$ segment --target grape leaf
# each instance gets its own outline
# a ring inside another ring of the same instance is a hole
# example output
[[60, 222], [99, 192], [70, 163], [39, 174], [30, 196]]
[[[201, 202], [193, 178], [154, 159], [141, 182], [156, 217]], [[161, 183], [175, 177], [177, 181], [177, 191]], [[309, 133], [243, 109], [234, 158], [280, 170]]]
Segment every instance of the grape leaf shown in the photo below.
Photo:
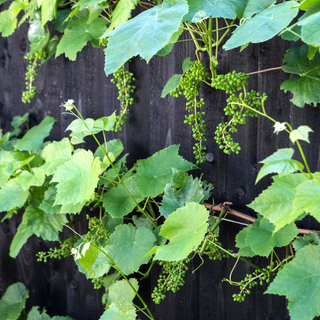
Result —
[[97, 278], [101, 277], [109, 271], [111, 264], [111, 262], [106, 255], [102, 252], [95, 246], [89, 243], [87, 243], [81, 246], [81, 250], [80, 257], [76, 259], [87, 272], [86, 276], [88, 279], [93, 278]]
[[22, 207], [27, 199], [28, 195], [28, 190], [23, 190], [20, 185], [15, 178], [8, 181], [0, 190], [0, 212], [8, 211], [13, 209], [17, 207], [19, 208]]
[[296, 191], [296, 195], [293, 204], [293, 209], [299, 212], [305, 211], [309, 213], [315, 217], [320, 222], [320, 210], [319, 206], [320, 186], [320, 172], [315, 172], [312, 180], [308, 180], [304, 182], [297, 186]]
[[28, 227], [27, 223], [21, 222], [17, 229], [17, 230], [16, 234], [15, 234], [10, 246], [10, 254], [9, 252], [10, 257], [15, 258], [18, 254], [23, 245], [25, 244], [30, 236], [34, 233], [30, 231]]
[[194, 61], [193, 60], [192, 62], [190, 57], [189, 57], [185, 58], [185, 59], [182, 64], [182, 68], [183, 72], [184, 73], [188, 72], [192, 67], [194, 65]]
[[52, 182], [59, 182], [57, 186], [57, 196], [54, 204], [77, 204], [90, 199], [98, 182], [98, 176], [100, 172], [100, 167], [99, 158], [94, 159], [91, 151], [80, 150], [72, 156], [71, 160], [68, 161], [58, 167], [52, 179]]
[[30, 113], [26, 113], [22, 116], [18, 115], [13, 117], [13, 119], [11, 123], [12, 126], [16, 129], [18, 128], [26, 122], [28, 118], [29, 114]]
[[17, 19], [16, 18], [10, 10], [6, 10], [1, 12], [0, 13], [0, 32], [1, 32], [3, 37], [7, 37], [11, 35], [14, 31], [16, 27], [17, 23]]
[[[109, 293], [108, 302], [112, 303], [113, 302], [118, 302], [122, 304], [132, 303], [133, 300], [136, 295], [135, 291], [132, 288], [127, 282], [124, 278], [121, 280], [117, 281], [113, 284], [110, 287], [108, 291]], [[131, 284], [135, 289], [137, 292], [139, 288], [138, 281], [133, 278], [129, 279], [129, 280]]]
[[45, 308], [44, 308], [42, 312], [39, 311], [39, 307], [34, 305], [28, 314], [27, 320], [51, 320], [51, 317], [46, 313]]
[[[13, 172], [11, 164], [14, 159], [12, 153], [8, 151], [0, 150], [0, 188], [4, 186], [9, 179]], [[10, 168], [8, 171], [8, 167], [10, 166]]]
[[161, 98], [163, 98], [168, 94], [173, 91], [178, 87], [182, 80], [182, 75], [180, 74], [174, 74], [168, 81], [162, 91]]
[[178, 40], [180, 36], [183, 32], [184, 31], [181, 27], [177, 30], [179, 31], [174, 32], [170, 38], [168, 43], [160, 50], [155, 55], [164, 56], [168, 54], [172, 51], [174, 45]]
[[31, 22], [28, 32], [28, 38], [31, 43], [30, 48], [30, 54], [33, 54], [43, 48], [48, 43], [50, 36], [50, 32], [46, 33], [46, 32], [42, 25], [40, 20], [36, 19], [35, 18], [32, 24]]
[[171, 181], [172, 173], [172, 168], [182, 171], [186, 171], [190, 170], [193, 166], [193, 164], [185, 160], [180, 156], [178, 155], [179, 145], [172, 145], [158, 152], [157, 152], [150, 157], [144, 160], [140, 160], [138, 163], [137, 173], [135, 179], [138, 187], [142, 195], [147, 196], [155, 197], [163, 191], [166, 184]]
[[[111, 152], [114, 156], [116, 158], [121, 154], [124, 149], [123, 145], [120, 139], [114, 139], [113, 140], [109, 140], [106, 144], [104, 143], [101, 145], [106, 152]], [[105, 154], [102, 150], [100, 146], [95, 150], [94, 157], [99, 157], [101, 162], [102, 161], [104, 160]]]
[[80, 7], [80, 10], [82, 10], [86, 8], [100, 4], [100, 3], [106, 1], [104, 0], [80, 0], [80, 1], [74, 4], [73, 8], [76, 7]]
[[[167, 184], [164, 190], [164, 196], [161, 205], [160, 210], [161, 214], [167, 218], [171, 213], [175, 211], [179, 208], [185, 206], [189, 202], [194, 202], [199, 203], [203, 201], [205, 196], [205, 191], [203, 188], [202, 182], [197, 178], [193, 179], [193, 177], [183, 172], [183, 179], [181, 185], [179, 182], [178, 188], [174, 186], [174, 180], [177, 175], [181, 176], [181, 172], [174, 170], [172, 182]], [[209, 187], [210, 191], [212, 189], [210, 185]]]
[[252, 250], [249, 244], [248, 246], [245, 241], [246, 237], [253, 227], [252, 223], [251, 225], [249, 225], [245, 228], [240, 231], [236, 236], [236, 247], [240, 248], [238, 253], [240, 256], [253, 257], [255, 256], [255, 254]]
[[255, 43], [263, 42], [268, 40], [272, 38], [285, 28], [292, 20], [298, 13], [299, 10], [296, 8], [291, 8], [297, 3], [294, 1], [287, 1], [289, 2], [282, 3], [272, 6], [256, 15], [243, 24], [237, 27], [230, 38], [224, 46], [224, 50], [229, 50], [241, 46], [250, 42]]
[[291, 132], [290, 133], [290, 139], [294, 144], [296, 140], [302, 140], [307, 142], [310, 143], [309, 138], [309, 132], [313, 132], [313, 131], [310, 127], [306, 126], [299, 126], [299, 127]]
[[274, 4], [275, 0], [248, 0], [248, 2], [245, 9], [242, 17], [245, 18], [250, 18], [254, 15], [252, 14], [258, 13], [268, 8], [272, 5]]
[[64, 53], [66, 57], [73, 61], [77, 59], [76, 58], [77, 52], [81, 51], [88, 41], [92, 42], [93, 46], [99, 47], [99, 42], [98, 38], [102, 35], [105, 30], [106, 21], [102, 18], [98, 18], [93, 21], [89, 24], [87, 24], [88, 17], [82, 17], [70, 23], [65, 29], [64, 34], [59, 43], [57, 47], [56, 56], [57, 57], [63, 53]]
[[0, 301], [0, 320], [17, 319], [20, 314], [25, 307], [26, 300], [29, 296], [29, 292], [24, 284], [17, 282], [17, 283], [10, 285], [7, 289], [5, 293], [2, 297]]
[[46, 23], [47, 22], [52, 20], [57, 17], [57, 0], [42, 0], [41, 5], [41, 17], [42, 25], [43, 27]]
[[262, 178], [267, 175], [271, 173], [276, 173], [280, 175], [285, 175], [303, 169], [303, 164], [296, 160], [291, 159], [295, 150], [291, 148], [285, 148], [283, 149], [279, 149], [274, 153], [270, 156], [259, 162], [264, 164], [260, 170], [256, 179], [256, 183]]
[[[136, 182], [132, 179], [128, 179], [123, 182], [125, 186], [132, 196], [131, 197], [122, 185], [118, 185], [117, 187], [109, 189], [102, 197], [101, 199], [106, 210], [113, 218], [122, 217], [129, 213], [133, 211], [137, 204], [142, 201], [145, 197], [142, 195], [137, 187]], [[131, 198], [133, 197], [135, 201]]]
[[28, 224], [28, 229], [38, 236], [45, 240], [54, 241], [59, 241], [58, 232], [62, 231], [63, 227], [68, 221], [64, 214], [47, 214], [40, 209], [30, 204], [26, 209], [23, 218], [23, 223]]
[[124, 305], [117, 303], [113, 302], [108, 308], [102, 315], [99, 320], [136, 320], [136, 313], [135, 308], [132, 303]]
[[189, 11], [183, 18], [184, 21], [188, 21], [194, 23], [200, 20], [208, 18], [209, 16], [230, 19], [234, 19], [237, 17], [241, 18], [247, 4], [248, 0], [188, 0]]
[[173, 33], [179, 29], [181, 20], [188, 10], [188, 6], [186, 0], [179, 0], [173, 1], [165, 0], [162, 4], [154, 7], [141, 13], [134, 18], [124, 23], [114, 30], [105, 35], [109, 37], [108, 45], [105, 51], [105, 71], [106, 75], [113, 73], [129, 59], [139, 54], [143, 58], [148, 62], [161, 48], [168, 43]]
[[50, 135], [49, 134], [55, 121], [55, 119], [49, 116], [46, 116], [39, 125], [35, 126], [28, 131], [23, 137], [23, 138], [17, 141], [14, 146], [14, 149], [22, 151], [27, 150], [25, 151], [41, 149], [43, 145], [43, 139]]
[[56, 198], [57, 190], [55, 186], [51, 185], [45, 193], [45, 195], [44, 199], [41, 203], [39, 207], [42, 210], [47, 213], [51, 214], [55, 214], [60, 213], [61, 207], [63, 206], [59, 205], [54, 206], [55, 198]]
[[286, 245], [290, 243], [299, 232], [299, 231], [293, 222], [285, 226], [278, 231], [274, 232], [274, 225], [265, 218], [260, 219], [256, 219], [246, 234], [245, 239], [245, 244], [249, 246], [254, 253], [256, 255], [268, 257], [274, 247], [281, 247]]
[[44, 182], [45, 178], [45, 174], [38, 168], [34, 168], [33, 170], [33, 174], [27, 171], [22, 171], [18, 177], [17, 176], [16, 180], [20, 185], [23, 191], [29, 190], [30, 186], [41, 186]]
[[115, 231], [115, 229], [118, 225], [123, 224], [123, 218], [112, 218], [109, 214], [105, 214], [102, 219], [103, 225], [103, 227], [111, 232], [111, 233]]
[[26, 0], [14, 0], [11, 4], [9, 8], [9, 9], [13, 14], [16, 18], [17, 17], [20, 11], [26, 9], [28, 5], [28, 1]]
[[251, 208], [262, 215], [275, 225], [274, 233], [286, 225], [292, 222], [301, 215], [304, 211], [293, 210], [293, 204], [296, 194], [295, 188], [308, 179], [303, 173], [299, 174], [291, 174], [283, 176], [273, 176], [274, 181], [270, 187], [262, 192], [249, 206]]
[[130, 274], [137, 271], [142, 264], [148, 263], [151, 257], [144, 257], [147, 252], [150, 251], [153, 246], [156, 239], [152, 232], [144, 227], [136, 229], [131, 223], [127, 225], [121, 225], [117, 226], [115, 230], [111, 235], [107, 244], [106, 249], [112, 259], [115, 263], [122, 271], [126, 275]]
[[105, 34], [109, 33], [110, 32], [124, 23], [131, 17], [131, 12], [135, 7], [136, 6], [138, 1], [136, 0], [120, 0], [117, 4], [116, 8], [115, 9], [112, 14], [111, 21], [111, 23], [107, 30]]
[[132, 218], [132, 220], [134, 224], [137, 228], [144, 227], [152, 231], [153, 231], [154, 226], [152, 222], [143, 214], [139, 217], [137, 215], [133, 215]]
[[266, 293], [272, 294], [285, 295], [289, 301], [288, 306], [290, 316], [292, 320], [309, 320], [320, 315], [320, 307], [319, 303], [320, 289], [320, 246], [306, 246], [296, 252], [296, 256], [293, 260], [286, 264], [282, 270], [281, 269], [274, 280], [270, 285]]
[[71, 156], [73, 148], [71, 144], [70, 143], [68, 138], [63, 138], [62, 140], [58, 142], [56, 141], [52, 142], [45, 147], [42, 152], [42, 156], [45, 160], [46, 162], [42, 167], [41, 165], [41, 169], [47, 176], [52, 175], [53, 175], [58, 167], [68, 161], [71, 160]]
[[169, 244], [157, 247], [155, 258], [156, 260], [177, 261], [184, 259], [194, 250], [198, 247], [206, 234], [208, 225], [207, 222], [209, 215], [209, 211], [207, 211], [205, 207], [199, 204], [190, 202], [183, 207], [176, 210], [175, 212], [171, 213], [164, 223], [159, 234], [164, 237], [170, 240]]
[[304, 247], [308, 245], [319, 245], [320, 239], [317, 233], [313, 232], [314, 233], [309, 233], [303, 237], [297, 237], [292, 243], [293, 248], [297, 251]]
[[314, 104], [315, 107], [320, 100], [319, 94], [320, 86], [320, 71], [319, 67], [320, 61], [320, 53], [317, 53], [312, 60], [308, 59], [309, 46], [303, 45], [300, 47], [290, 47], [287, 51], [284, 57], [283, 63], [287, 63], [282, 68], [284, 72], [299, 75], [299, 77], [290, 78], [286, 80], [281, 84], [281, 88], [286, 92], [289, 90], [293, 93], [293, 97], [290, 101], [297, 106], [303, 108], [305, 104]]

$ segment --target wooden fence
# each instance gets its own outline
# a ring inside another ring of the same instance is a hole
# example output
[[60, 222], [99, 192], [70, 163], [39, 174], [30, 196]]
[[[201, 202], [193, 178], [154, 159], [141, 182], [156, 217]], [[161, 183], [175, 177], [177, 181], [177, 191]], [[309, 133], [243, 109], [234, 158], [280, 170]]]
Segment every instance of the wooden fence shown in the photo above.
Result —
[[[10, 129], [10, 123], [14, 115], [22, 115], [26, 112], [30, 112], [30, 125], [37, 124], [48, 114], [58, 120], [54, 125], [50, 139], [54, 140], [69, 135], [64, 131], [71, 121], [70, 116], [62, 115], [59, 105], [72, 98], [85, 117], [96, 118], [110, 114], [119, 107], [116, 88], [104, 74], [104, 54], [102, 49], [97, 49], [89, 45], [77, 56], [77, 62], [72, 62], [61, 56], [56, 59], [52, 58], [40, 69], [36, 80], [37, 94], [34, 100], [28, 104], [21, 103], [21, 94], [24, 89], [27, 61], [24, 57], [28, 50], [27, 29], [24, 25], [9, 38], [0, 38], [0, 128], [5, 131]], [[120, 138], [129, 154], [128, 161], [129, 168], [138, 159], [147, 157], [170, 144], [180, 144], [180, 154], [188, 160], [195, 161], [192, 151], [193, 141], [190, 127], [184, 123], [185, 101], [168, 96], [164, 99], [160, 98], [161, 92], [167, 80], [175, 73], [181, 73], [181, 66], [185, 57], [195, 58], [193, 43], [181, 41], [167, 57], [154, 57], [149, 64], [137, 57], [130, 62], [129, 69], [135, 74], [137, 90], [134, 96], [135, 104], [131, 107], [128, 122], [121, 133], [109, 133], [108, 138]], [[77, 320], [97, 320], [103, 312], [101, 301], [103, 290], [94, 290], [92, 284], [79, 272], [71, 257], [63, 260], [52, 259], [46, 264], [36, 261], [36, 252], [47, 250], [55, 244], [45, 242], [34, 236], [30, 238], [16, 259], [9, 258], [9, 247], [21, 219], [18, 215], [0, 225], [0, 297], [11, 283], [22, 281], [31, 293], [26, 305], [28, 310], [34, 305], [45, 307], [50, 315], [68, 315]], [[227, 96], [221, 91], [212, 90], [205, 85], [201, 89], [201, 95], [205, 100], [206, 121], [208, 126], [207, 135], [208, 160], [193, 175], [203, 174], [203, 178], [214, 185], [213, 198], [215, 203], [230, 201], [236, 210], [255, 216], [246, 206], [264, 189], [270, 184], [270, 178], [264, 178], [255, 186], [255, 180], [260, 166], [259, 162], [280, 148], [291, 146], [286, 133], [274, 134], [271, 121], [262, 118], [252, 119], [240, 129], [235, 138], [242, 147], [240, 154], [225, 155], [218, 147], [214, 139], [215, 128], [224, 118], [223, 110]], [[157, 320], [173, 320], [216, 319], [220, 320], [269, 319], [289, 319], [285, 297], [262, 294], [267, 287], [255, 287], [242, 305], [233, 301], [232, 296], [238, 289], [221, 280], [228, 277], [235, 263], [234, 259], [226, 259], [221, 262], [206, 260], [198, 271], [191, 273], [202, 262], [196, 258], [189, 267], [185, 286], [176, 294], [168, 293], [166, 299], [159, 305], [154, 305], [150, 298], [150, 293], [157, 282], [157, 276], [152, 276], [141, 283], [142, 296], [149, 305]], [[290, 94], [279, 90], [280, 84], [289, 76], [280, 70], [250, 76], [249, 87], [269, 96], [266, 105], [268, 114], [280, 121], [290, 121], [293, 127], [306, 124], [315, 131], [310, 136], [310, 145], [304, 144], [311, 171], [320, 170], [320, 110], [310, 106], [300, 109], [289, 102]], [[275, 39], [264, 43], [250, 46], [241, 53], [237, 49], [230, 52], [222, 52], [219, 56], [219, 72], [224, 73], [235, 70], [247, 73], [272, 67], [281, 66], [284, 53], [291, 43]], [[221, 240], [224, 246], [234, 250], [234, 237], [242, 225], [224, 222], [220, 228]], [[240, 261], [232, 276], [237, 281], [253, 270]], [[299, 227], [320, 229], [319, 225], [311, 218], [305, 218]], [[76, 227], [80, 233], [86, 232], [85, 218], [77, 216]], [[90, 148], [97, 148], [90, 138], [85, 145]], [[258, 264], [267, 262], [265, 258], [258, 258], [253, 261]]]

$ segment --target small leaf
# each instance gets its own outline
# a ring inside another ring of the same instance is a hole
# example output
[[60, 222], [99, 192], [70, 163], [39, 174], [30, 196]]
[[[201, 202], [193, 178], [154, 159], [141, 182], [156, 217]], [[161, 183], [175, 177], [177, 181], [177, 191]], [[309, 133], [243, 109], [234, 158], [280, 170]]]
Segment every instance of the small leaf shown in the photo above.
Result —
[[143, 196], [148, 196], [155, 197], [163, 191], [166, 184], [171, 181], [172, 173], [172, 168], [182, 171], [186, 171], [190, 170], [193, 166], [193, 164], [185, 160], [180, 156], [178, 155], [179, 145], [172, 145], [156, 153], [150, 157], [144, 160], [140, 160], [138, 164], [137, 172], [135, 180], [140, 191]]
[[254, 0], [248, 0], [248, 2], [244, 11], [242, 18], [250, 18], [255, 14], [260, 12], [268, 8], [272, 5], [273, 5], [275, 1], [273, 0], [258, 0], [260, 1]]
[[251, 19], [250, 19], [243, 24], [237, 27], [230, 38], [224, 46], [225, 50], [229, 50], [238, 47], [245, 44], [249, 42], [256, 43], [267, 41], [275, 36], [286, 27], [287, 27], [292, 20], [298, 13], [299, 10], [296, 8], [291, 8], [297, 3], [294, 1], [290, 1], [282, 3], [269, 7], [256, 15]]
[[271, 283], [266, 292], [270, 294], [285, 295], [289, 301], [288, 306], [290, 316], [292, 320], [309, 320], [320, 315], [319, 297], [320, 295], [320, 246], [306, 246], [296, 252], [296, 256], [293, 260], [286, 264], [282, 270], [281, 269], [272, 283]]
[[187, 203], [185, 206], [170, 214], [170, 215], [165, 221], [161, 228], [160, 235], [170, 240], [169, 244], [157, 247], [156, 254], [154, 259], [168, 261], [178, 261], [184, 259], [193, 251], [197, 249], [204, 237], [207, 231], [209, 212], [204, 206], [196, 203]]
[[245, 240], [248, 234], [251, 230], [253, 228], [252, 224], [250, 225], [240, 231], [236, 236], [236, 247], [238, 247], [240, 249], [238, 253], [240, 256], [253, 257], [255, 256], [255, 253], [252, 251], [251, 246], [246, 243]]
[[10, 285], [2, 297], [0, 301], [0, 320], [17, 319], [25, 307], [26, 300], [29, 296], [29, 292], [24, 284], [17, 282], [17, 283]]
[[34, 305], [28, 314], [27, 320], [51, 320], [51, 317], [49, 317], [44, 308], [41, 314], [40, 310], [39, 312], [39, 307]]
[[13, 119], [11, 123], [12, 126], [16, 129], [18, 128], [26, 122], [29, 116], [29, 113], [25, 113], [22, 117], [18, 115], [13, 117]]
[[[119, 302], [119, 303], [124, 305], [128, 303], [132, 303], [133, 300], [136, 295], [135, 291], [132, 288], [127, 282], [125, 279], [121, 279], [123, 280], [116, 281], [113, 285], [111, 285], [108, 291], [109, 293], [108, 302], [112, 303], [113, 302]], [[129, 280], [131, 284], [135, 289], [137, 292], [139, 288], [138, 281], [133, 278], [129, 279]]]
[[183, 73], [185, 73], [189, 71], [192, 67], [194, 63], [194, 61], [189, 60], [192, 58], [188, 57], [183, 61], [182, 67]]
[[[114, 156], [116, 158], [121, 154], [124, 149], [123, 145], [120, 139], [115, 139], [107, 141], [107, 144], [104, 143], [101, 145], [106, 152], [111, 152]], [[102, 150], [100, 146], [95, 150], [94, 157], [99, 157], [101, 162], [102, 161], [104, 160], [105, 154]]]
[[268, 157], [264, 160], [259, 162], [264, 164], [260, 170], [256, 179], [256, 183], [262, 178], [267, 175], [271, 173], [276, 173], [279, 175], [285, 175], [303, 169], [303, 164], [296, 160], [293, 160], [292, 158], [294, 151], [292, 148], [285, 148], [283, 149], [279, 149], [274, 153]]
[[39, 125], [35, 126], [28, 131], [23, 137], [23, 138], [19, 140], [15, 143], [14, 148], [16, 150], [25, 151], [41, 149], [43, 145], [43, 139], [50, 135], [49, 134], [55, 121], [55, 119], [49, 116], [46, 116]]
[[178, 87], [182, 80], [182, 75], [180, 74], [174, 74], [168, 81], [163, 89], [161, 96], [163, 98], [168, 94], [173, 91]]
[[39, 207], [39, 209], [40, 209], [47, 213], [52, 214], [56, 214], [60, 213], [62, 206], [60, 205], [55, 205], [54, 207], [54, 203], [56, 198], [57, 190], [55, 186], [51, 185], [50, 186], [46, 192], [45, 193], [44, 199], [41, 203]]
[[[10, 254], [9, 252], [10, 257], [15, 258], [17, 258], [16, 257], [20, 251], [20, 250], [27, 241], [30, 236], [33, 235], [33, 232], [29, 231], [27, 223], [22, 222], [17, 229], [17, 230], [16, 234], [15, 234], [10, 246]], [[1, 320], [1, 316], [0, 318]]]
[[42, 0], [41, 5], [41, 16], [42, 26], [44, 26], [48, 21], [52, 21], [53, 19], [57, 17], [57, 0]]
[[143, 227], [137, 229], [131, 224], [126, 225], [120, 225], [116, 227], [115, 232], [112, 233], [107, 244], [106, 249], [112, 259], [115, 263], [122, 271], [126, 275], [130, 274], [137, 271], [142, 264], [148, 263], [151, 257], [144, 257], [147, 252], [149, 252], [154, 245], [156, 238], [151, 231]]
[[99, 319], [100, 320], [136, 320], [136, 312], [135, 308], [132, 303], [124, 305], [123, 305], [119, 303], [113, 303], [115, 302], [111, 303], [107, 310], [105, 311]]
[[297, 140], [302, 140], [307, 142], [310, 143], [308, 135], [309, 135], [309, 132], [313, 132], [313, 131], [310, 127], [306, 126], [299, 126], [299, 127], [291, 132], [290, 133], [290, 139], [294, 144], [296, 141]]
[[1, 12], [0, 13], [0, 32], [1, 32], [3, 37], [7, 37], [9, 36], [15, 31], [17, 23], [17, 19], [10, 10], [6, 10]]
[[30, 186], [41, 186], [44, 182], [45, 178], [45, 174], [38, 168], [34, 168], [33, 170], [33, 174], [32, 174], [27, 171], [22, 171], [19, 176], [15, 179], [20, 185], [23, 191], [29, 190]]

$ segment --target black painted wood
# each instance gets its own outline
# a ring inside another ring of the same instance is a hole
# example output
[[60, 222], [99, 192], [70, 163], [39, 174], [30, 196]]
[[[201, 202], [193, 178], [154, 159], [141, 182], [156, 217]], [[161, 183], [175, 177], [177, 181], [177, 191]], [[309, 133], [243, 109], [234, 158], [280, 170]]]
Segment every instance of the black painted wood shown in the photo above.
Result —
[[[103, 73], [104, 61], [103, 50], [94, 48], [89, 44], [77, 57], [77, 62], [71, 62], [61, 56], [56, 59], [52, 58], [40, 69], [36, 81], [37, 95], [29, 105], [21, 102], [26, 64], [24, 57], [28, 50], [27, 27], [23, 26], [8, 38], [0, 37], [0, 128], [6, 131], [10, 129], [10, 123], [14, 115], [31, 114], [31, 124], [37, 124], [48, 114], [56, 119], [50, 139], [57, 140], [69, 134], [64, 131], [71, 121], [70, 116], [62, 115], [59, 105], [68, 99], [73, 99], [85, 117], [96, 118], [109, 115], [119, 107], [116, 88]], [[167, 80], [175, 73], [180, 73], [183, 60], [188, 56], [195, 58], [193, 43], [183, 42], [176, 45], [173, 51], [166, 57], [154, 57], [149, 64], [139, 58], [134, 58], [128, 67], [135, 74], [137, 91], [134, 95], [136, 103], [130, 109], [128, 122], [121, 133], [109, 133], [107, 139], [118, 137], [123, 141], [125, 152], [129, 152], [128, 165], [133, 165], [137, 159], [146, 157], [171, 144], [180, 144], [180, 154], [188, 160], [195, 161], [192, 152], [193, 141], [190, 127], [183, 123], [185, 111], [185, 101], [168, 96], [164, 99], [160, 98], [161, 92]], [[68, 315], [77, 320], [98, 319], [103, 311], [101, 300], [103, 290], [94, 290], [92, 284], [78, 271], [72, 259], [52, 260], [46, 264], [37, 262], [35, 254], [40, 250], [48, 250], [53, 244], [31, 237], [16, 259], [9, 258], [9, 246], [22, 217], [18, 215], [0, 225], [0, 297], [10, 284], [19, 281], [25, 283], [31, 292], [27, 304], [28, 311], [34, 305], [45, 307], [50, 315]], [[207, 146], [211, 159], [194, 171], [194, 175], [201, 175], [214, 186], [213, 198], [215, 203], [231, 201], [236, 209], [254, 216], [254, 213], [245, 206], [270, 184], [270, 177], [265, 178], [255, 186], [255, 181], [261, 161], [279, 148], [292, 146], [285, 133], [273, 134], [272, 122], [264, 118], [250, 119], [248, 125], [242, 127], [235, 138], [242, 146], [241, 154], [226, 156], [217, 146], [214, 139], [215, 128], [224, 118], [223, 112], [226, 96], [222, 91], [216, 91], [204, 85], [201, 89], [201, 95], [205, 100], [206, 121], [208, 125]], [[148, 279], [140, 283], [142, 296], [149, 305], [157, 320], [196, 319], [242, 320], [247, 319], [289, 319], [285, 298], [263, 294], [267, 286], [254, 288], [244, 303], [240, 305], [232, 301], [232, 294], [238, 290], [221, 279], [228, 278], [235, 262], [231, 258], [221, 262], [206, 260], [199, 270], [191, 272], [201, 264], [200, 258], [195, 258], [190, 265], [185, 286], [176, 294], [168, 293], [166, 299], [159, 305], [154, 305], [150, 298], [150, 293], [157, 282], [156, 272]], [[320, 169], [320, 154], [319, 109], [308, 106], [301, 110], [289, 102], [290, 94], [279, 90], [280, 84], [289, 76], [280, 70], [250, 76], [250, 89], [266, 92], [269, 97], [266, 106], [268, 113], [281, 121], [290, 121], [294, 127], [307, 124], [314, 130], [309, 145], [303, 142], [312, 172]], [[284, 53], [291, 44], [276, 38], [265, 43], [249, 46], [240, 54], [237, 49], [219, 54], [219, 72], [224, 73], [234, 70], [248, 72], [281, 66]], [[221, 240], [224, 246], [233, 249], [235, 234], [241, 230], [241, 226], [225, 222], [221, 227]], [[240, 261], [232, 276], [237, 281], [253, 270]], [[80, 233], [87, 232], [84, 216], [76, 216], [76, 225]], [[301, 222], [301, 227], [319, 229], [319, 225], [311, 217]], [[86, 146], [95, 151], [96, 147], [93, 140], [88, 139]], [[255, 258], [254, 263], [262, 264], [266, 262], [264, 258]], [[63, 237], [67, 237], [70, 231], [64, 231]], [[156, 266], [154, 271], [160, 271], [160, 267]]]

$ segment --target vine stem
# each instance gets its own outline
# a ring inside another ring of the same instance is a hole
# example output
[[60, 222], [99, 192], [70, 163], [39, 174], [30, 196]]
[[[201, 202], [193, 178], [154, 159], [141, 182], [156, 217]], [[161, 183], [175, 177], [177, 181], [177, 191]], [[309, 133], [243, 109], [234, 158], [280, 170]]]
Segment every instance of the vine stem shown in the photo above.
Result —
[[282, 69], [282, 66], [278, 67], [275, 67], [262, 70], [249, 73], [246, 73], [246, 75], [251, 75], [255, 74], [262, 73], [270, 71]]
[[[90, 130], [85, 122], [84, 122], [87, 128], [88, 129], [95, 140], [106, 156], [116, 174], [117, 177], [120, 183], [125, 190], [128, 194], [132, 200], [133, 200], [139, 211], [145, 215], [155, 227], [157, 226], [155, 222], [151, 218], [140, 206], [136, 201], [132, 195], [126, 187], [123, 182], [115, 167], [106, 151], [102, 146], [99, 141], [96, 137], [94, 133]], [[85, 120], [82, 115], [75, 106], [73, 106], [83, 121], [85, 121]]]

